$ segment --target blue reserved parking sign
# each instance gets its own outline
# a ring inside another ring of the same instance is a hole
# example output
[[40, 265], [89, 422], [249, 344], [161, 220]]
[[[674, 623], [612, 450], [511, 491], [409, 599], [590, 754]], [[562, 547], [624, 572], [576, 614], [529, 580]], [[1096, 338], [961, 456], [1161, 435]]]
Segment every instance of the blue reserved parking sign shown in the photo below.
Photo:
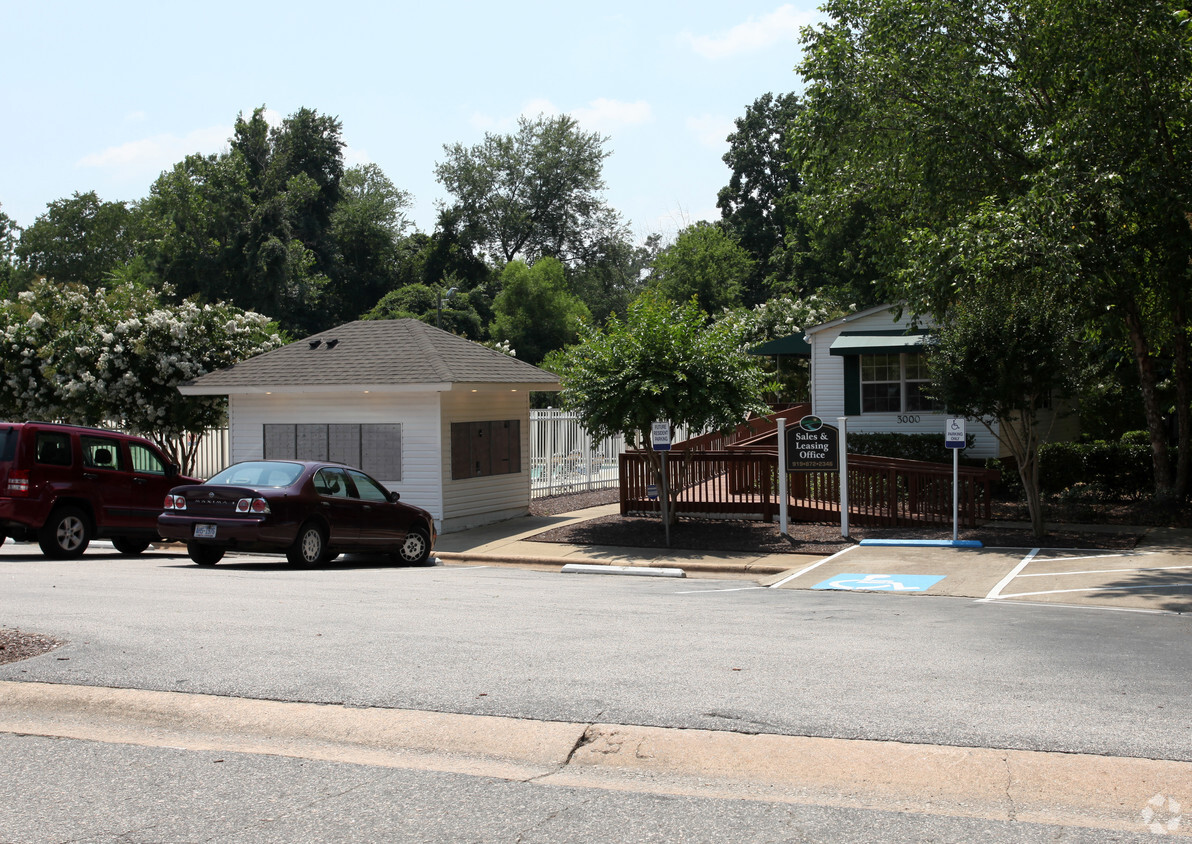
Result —
[[815, 590], [876, 591], [899, 592], [925, 592], [946, 576], [891, 574], [868, 574], [842, 573], [811, 587]]

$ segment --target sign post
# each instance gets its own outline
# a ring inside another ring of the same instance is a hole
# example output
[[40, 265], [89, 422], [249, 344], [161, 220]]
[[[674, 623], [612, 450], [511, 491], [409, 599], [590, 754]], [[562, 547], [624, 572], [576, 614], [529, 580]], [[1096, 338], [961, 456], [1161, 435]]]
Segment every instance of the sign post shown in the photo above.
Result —
[[958, 467], [959, 451], [966, 446], [965, 421], [964, 417], [950, 417], [946, 419], [945, 430], [945, 446], [953, 451], [953, 542], [958, 540], [958, 521], [959, 477]]
[[779, 418], [777, 426], [779, 485], [780, 535], [789, 536], [788, 510], [789, 484], [787, 468], [786, 418]]
[[670, 424], [664, 421], [660, 422], [652, 422], [651, 433], [652, 449], [660, 453], [661, 465], [661, 512], [664, 525], [665, 541], [666, 547], [670, 547], [669, 516], [668, 512], [669, 496], [667, 458], [671, 445]]

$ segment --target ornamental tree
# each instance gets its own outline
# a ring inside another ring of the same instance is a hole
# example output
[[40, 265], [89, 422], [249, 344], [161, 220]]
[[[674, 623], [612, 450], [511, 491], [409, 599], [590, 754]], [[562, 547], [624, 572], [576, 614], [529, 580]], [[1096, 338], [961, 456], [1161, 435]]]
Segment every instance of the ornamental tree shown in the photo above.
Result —
[[[602, 330], [587, 324], [581, 328], [579, 343], [553, 358], [549, 364], [560, 373], [562, 406], [577, 413], [582, 424], [597, 441], [621, 433], [630, 447], [646, 447], [653, 421], [687, 426], [691, 430], [728, 429], [742, 422], [749, 413], [769, 411], [761, 397], [767, 386], [758, 360], [745, 352], [741, 321], [723, 320], [709, 324], [707, 316], [694, 300], [680, 306], [648, 291], [630, 305], [624, 318], [612, 314]], [[657, 477], [662, 465], [658, 453], [647, 451]], [[671, 490], [672, 501], [679, 490]]]
[[10, 301], [0, 302], [0, 341], [6, 353], [0, 358], [0, 416], [15, 419], [51, 419], [86, 425], [112, 424], [154, 440], [186, 472], [192, 467], [199, 434], [226, 421], [225, 402], [219, 397], [181, 396], [176, 385], [282, 344], [266, 317], [222, 303], [202, 305], [193, 300], [163, 306], [155, 293], [128, 283], [92, 291], [82, 286], [39, 281]]

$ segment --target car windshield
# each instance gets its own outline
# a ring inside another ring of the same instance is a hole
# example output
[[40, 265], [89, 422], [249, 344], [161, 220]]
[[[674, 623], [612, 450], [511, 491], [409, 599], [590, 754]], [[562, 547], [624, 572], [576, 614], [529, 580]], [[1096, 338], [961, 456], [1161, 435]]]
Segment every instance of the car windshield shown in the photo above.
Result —
[[212, 476], [206, 483], [210, 485], [227, 485], [257, 487], [273, 487], [277, 488], [289, 486], [299, 477], [303, 470], [303, 465], [297, 463], [266, 461], [253, 461], [235, 464]]

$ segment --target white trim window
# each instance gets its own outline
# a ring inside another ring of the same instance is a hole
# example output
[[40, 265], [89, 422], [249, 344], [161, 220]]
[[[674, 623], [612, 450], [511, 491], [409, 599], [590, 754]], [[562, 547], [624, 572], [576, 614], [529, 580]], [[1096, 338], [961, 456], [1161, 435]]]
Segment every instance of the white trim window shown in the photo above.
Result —
[[860, 361], [861, 413], [891, 413], [942, 411], [942, 405], [927, 396], [926, 391], [931, 382], [924, 353], [885, 353], [862, 355]]

